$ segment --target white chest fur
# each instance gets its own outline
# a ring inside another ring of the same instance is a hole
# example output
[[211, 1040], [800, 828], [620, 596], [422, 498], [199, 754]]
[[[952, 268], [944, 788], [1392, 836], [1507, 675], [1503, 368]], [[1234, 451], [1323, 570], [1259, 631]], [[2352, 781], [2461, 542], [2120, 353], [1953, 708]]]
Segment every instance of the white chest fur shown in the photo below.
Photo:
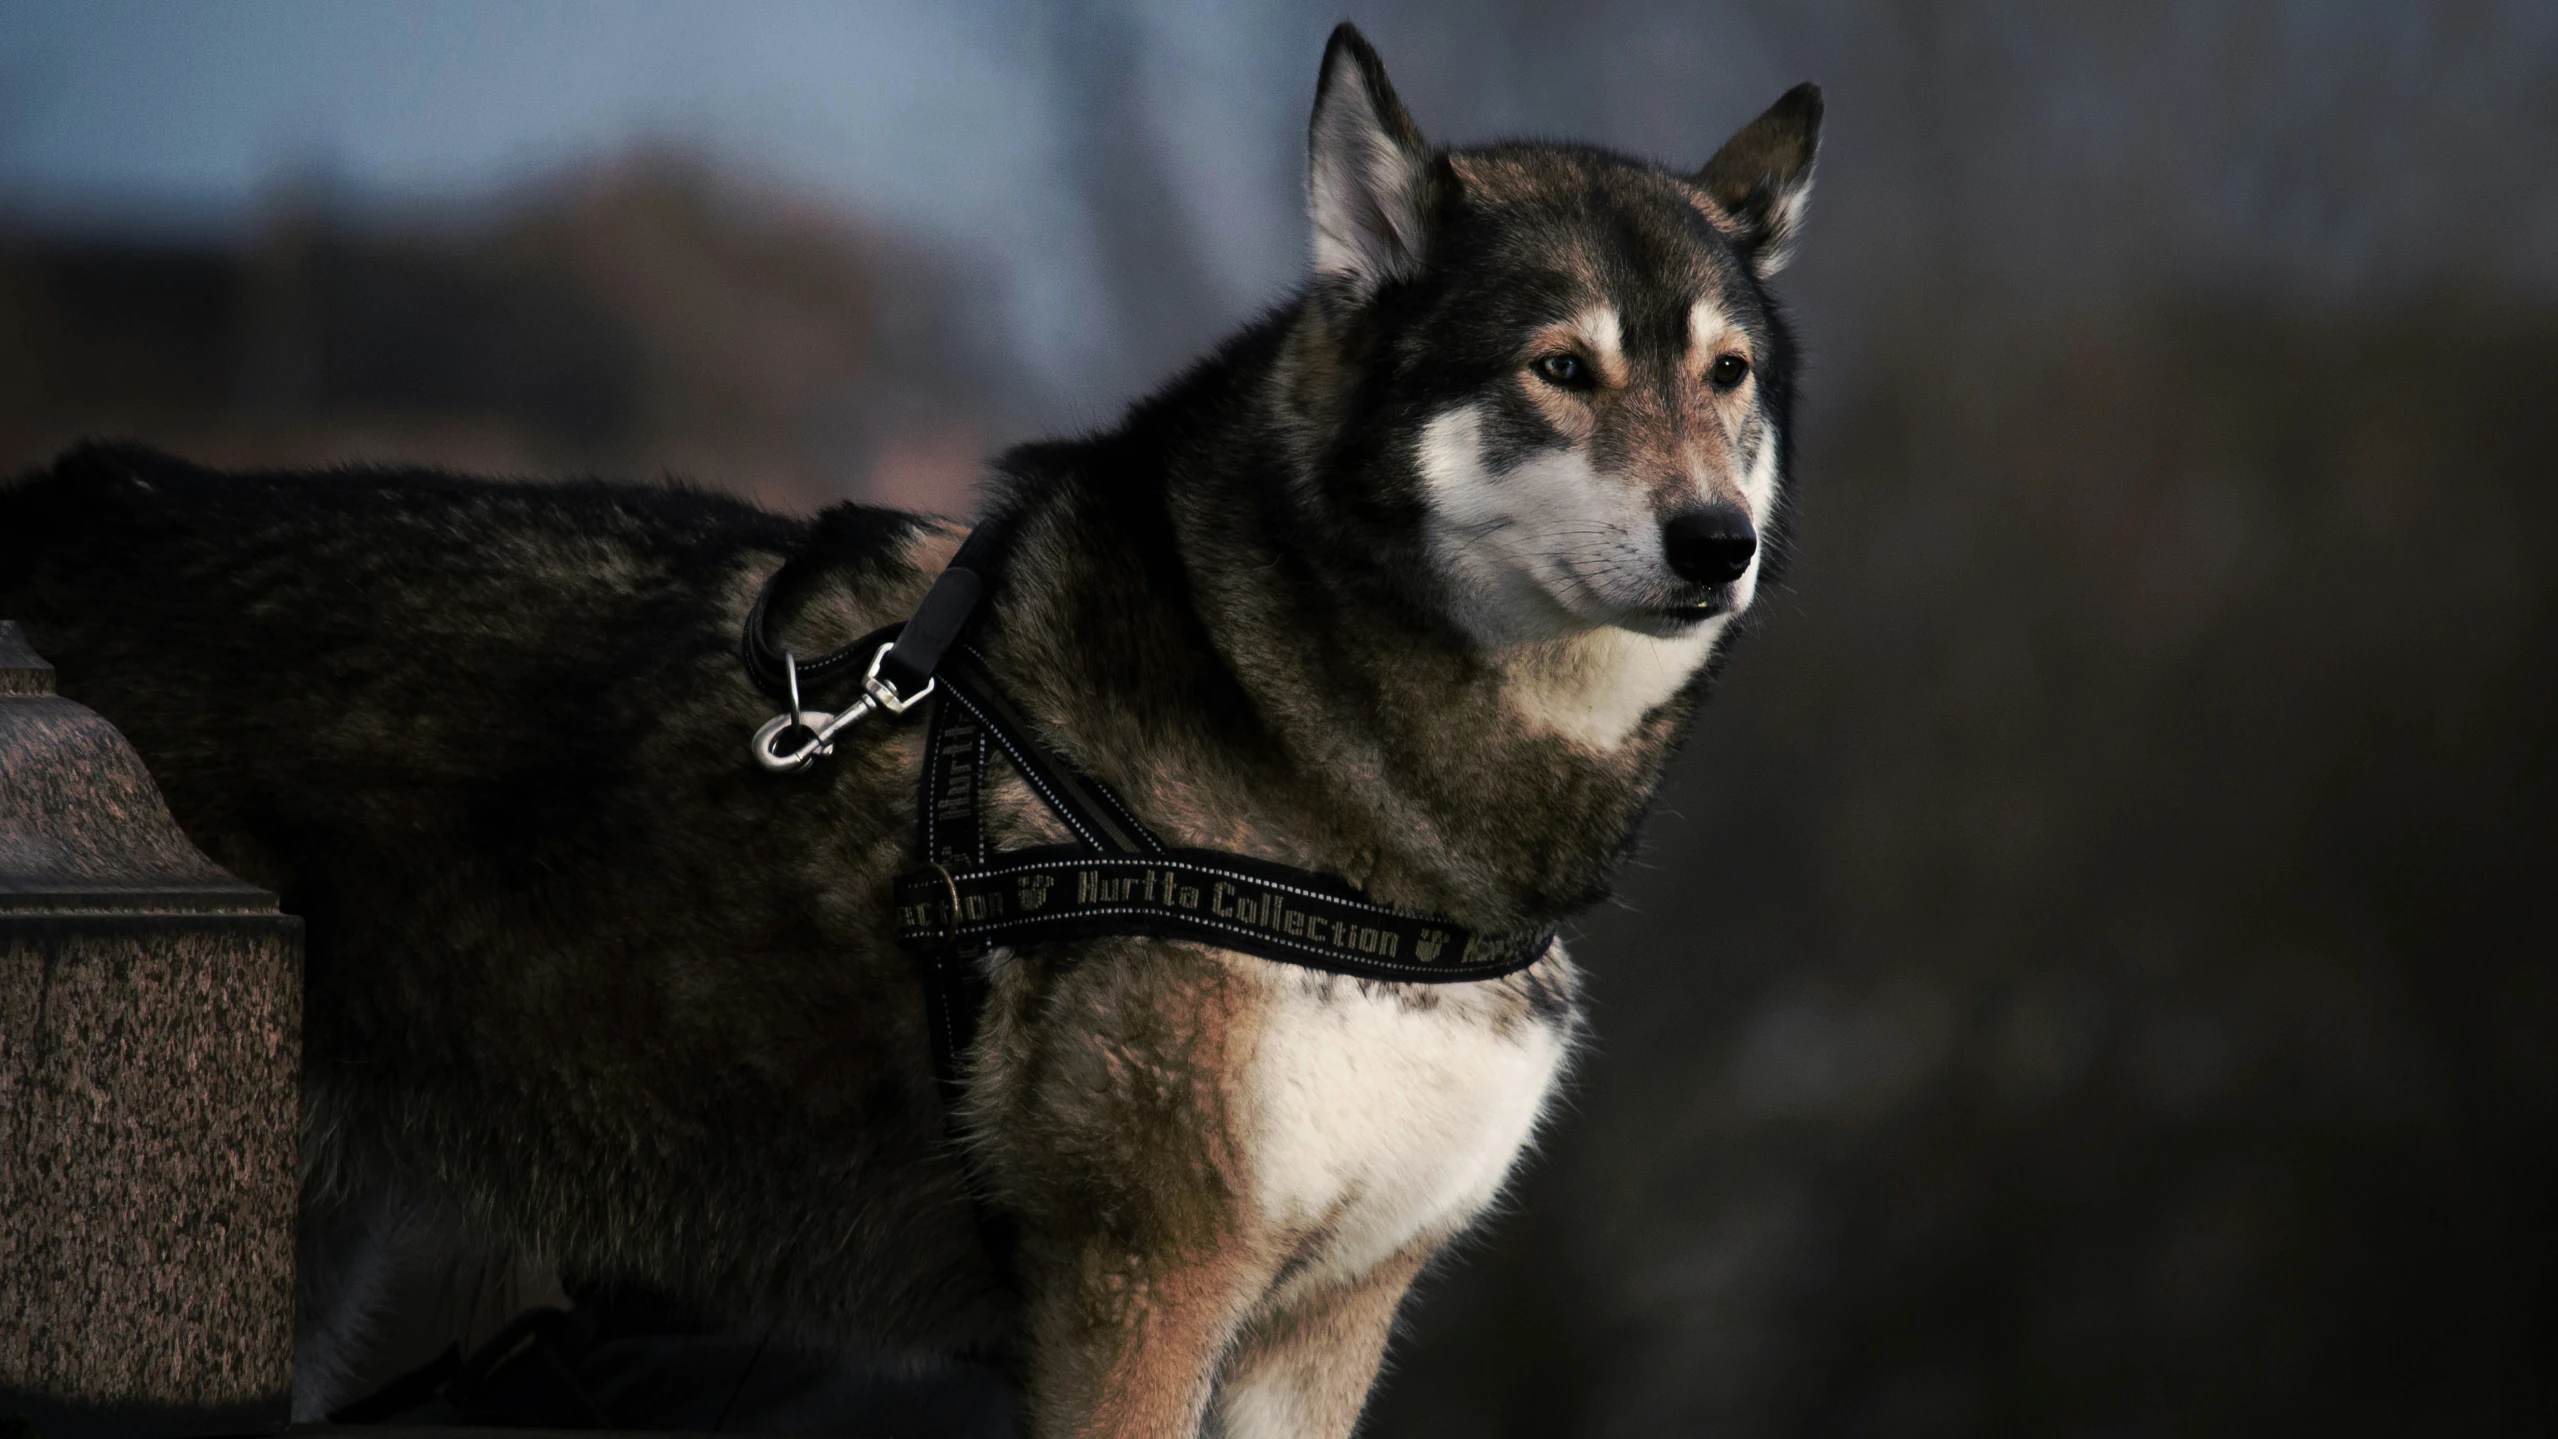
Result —
[[1568, 639], [1518, 646], [1500, 656], [1507, 679], [1503, 697], [1532, 728], [1562, 736], [1594, 751], [1608, 752], [1624, 742], [1646, 715], [1685, 686], [1709, 654], [1729, 619], [1716, 616], [1681, 637], [1655, 638], [1612, 626]]
[[1364, 1273], [1421, 1237], [1452, 1233], [1489, 1205], [1531, 1135], [1564, 1064], [1567, 1042], [1560, 1025], [1517, 1014], [1514, 1001], [1472, 985], [1446, 986], [1425, 1009], [1352, 981], [1289, 975], [1274, 983], [1268, 1018], [1246, 1081], [1254, 1194], [1267, 1224], [1317, 1237], [1300, 1283]]

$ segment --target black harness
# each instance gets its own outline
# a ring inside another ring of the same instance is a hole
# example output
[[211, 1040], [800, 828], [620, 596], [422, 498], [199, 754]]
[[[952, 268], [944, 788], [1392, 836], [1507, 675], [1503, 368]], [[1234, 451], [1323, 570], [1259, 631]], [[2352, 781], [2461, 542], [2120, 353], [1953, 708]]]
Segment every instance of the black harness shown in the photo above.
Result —
[[[793, 706], [756, 733], [755, 756], [769, 769], [795, 772], [830, 752], [835, 736], [876, 708], [896, 714], [935, 698], [918, 803], [921, 862], [894, 883], [898, 941], [925, 959], [936, 1073], [947, 1104], [960, 1098], [960, 1062], [973, 1039], [986, 988], [975, 958], [993, 947], [1115, 935], [1185, 939], [1361, 980], [1441, 984], [1491, 980], [1518, 972], [1546, 955], [1552, 929], [1487, 936], [1451, 920], [1375, 902], [1344, 878], [1246, 856], [1168, 846], [1106, 785], [1041, 750], [965, 635], [1005, 541], [1005, 526], [995, 521], [974, 531], [910, 617], [808, 662], [774, 650], [763, 637], [771, 602], [799, 561], [788, 562], [766, 582], [745, 622], [741, 653], [748, 674], [763, 691]], [[988, 759], [998, 750], [1077, 839], [1072, 843], [990, 853], [982, 811]], [[800, 709], [800, 686], [824, 682], [867, 661], [863, 696], [834, 715]]]

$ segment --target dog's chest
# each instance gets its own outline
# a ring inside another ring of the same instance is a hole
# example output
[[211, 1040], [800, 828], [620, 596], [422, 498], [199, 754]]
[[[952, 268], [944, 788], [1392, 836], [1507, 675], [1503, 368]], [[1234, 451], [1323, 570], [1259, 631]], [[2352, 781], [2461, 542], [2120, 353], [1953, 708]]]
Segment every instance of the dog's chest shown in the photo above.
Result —
[[1426, 1007], [1408, 1006], [1392, 993], [1346, 980], [1308, 981], [1293, 977], [1275, 984], [1243, 1095], [1253, 1192], [1264, 1223], [1307, 1242], [1308, 1278], [1362, 1273], [1423, 1236], [1445, 1237], [1487, 1206], [1527, 1141], [1564, 1064], [1567, 1042], [1562, 1021], [1525, 1013], [1515, 998], [1485, 986], [1448, 986]]

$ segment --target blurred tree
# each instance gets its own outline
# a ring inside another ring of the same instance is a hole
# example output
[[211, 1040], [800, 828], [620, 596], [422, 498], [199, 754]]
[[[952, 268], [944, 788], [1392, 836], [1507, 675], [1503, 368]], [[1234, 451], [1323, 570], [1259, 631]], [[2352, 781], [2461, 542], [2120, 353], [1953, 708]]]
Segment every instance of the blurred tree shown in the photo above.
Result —
[[455, 216], [355, 215], [323, 193], [289, 192], [245, 246], [0, 235], [0, 358], [20, 381], [0, 387], [0, 465], [29, 465], [87, 433], [140, 438], [231, 464], [314, 464], [392, 458], [533, 475], [674, 473], [801, 508], [857, 493], [921, 507], [962, 510], [989, 442], [1021, 410], [1026, 382], [990, 346], [964, 286], [920, 251], [801, 198], [719, 174], [679, 151], [644, 150], [574, 175], [555, 177]]

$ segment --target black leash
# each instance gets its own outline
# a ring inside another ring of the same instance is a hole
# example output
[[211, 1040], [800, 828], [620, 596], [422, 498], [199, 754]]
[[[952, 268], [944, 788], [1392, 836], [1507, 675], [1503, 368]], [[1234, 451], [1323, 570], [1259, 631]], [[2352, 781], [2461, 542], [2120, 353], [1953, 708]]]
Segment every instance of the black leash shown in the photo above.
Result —
[[[816, 762], [845, 729], [876, 709], [899, 715], [937, 693], [918, 801], [922, 865], [894, 882], [898, 939], [927, 964], [936, 1076], [947, 1107], [963, 1098], [960, 1076], [987, 992], [976, 958], [995, 947], [1125, 934], [1184, 939], [1361, 980], [1435, 984], [1489, 981], [1526, 969], [1547, 953], [1552, 929], [1486, 936], [1448, 919], [1375, 902], [1344, 878], [1241, 855], [1166, 846], [1109, 787], [1043, 752], [964, 634], [1008, 538], [1008, 525], [993, 521], [972, 533], [910, 618], [808, 662], [773, 650], [763, 637], [771, 602], [801, 560], [794, 558], [768, 580], [747, 617], [741, 649], [746, 670], [760, 689], [793, 707], [757, 730], [752, 749], [766, 768], [794, 772]], [[982, 809], [989, 753], [998, 749], [1076, 838], [1076, 843], [990, 853]], [[803, 709], [799, 689], [865, 665], [862, 696], [840, 714]]]

